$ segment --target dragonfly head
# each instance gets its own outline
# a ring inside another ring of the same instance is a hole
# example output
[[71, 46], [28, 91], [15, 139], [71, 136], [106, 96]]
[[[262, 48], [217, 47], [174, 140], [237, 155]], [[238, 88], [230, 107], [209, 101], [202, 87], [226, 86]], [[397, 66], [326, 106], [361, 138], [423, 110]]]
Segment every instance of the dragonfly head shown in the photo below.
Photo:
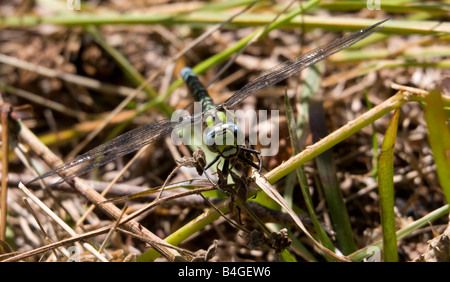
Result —
[[211, 127], [206, 131], [205, 138], [205, 142], [209, 150], [215, 153], [219, 154], [224, 158], [229, 158], [236, 155], [239, 151], [239, 145], [243, 144], [244, 138], [243, 132], [241, 130], [235, 123], [221, 123], [223, 124], [218, 124]]

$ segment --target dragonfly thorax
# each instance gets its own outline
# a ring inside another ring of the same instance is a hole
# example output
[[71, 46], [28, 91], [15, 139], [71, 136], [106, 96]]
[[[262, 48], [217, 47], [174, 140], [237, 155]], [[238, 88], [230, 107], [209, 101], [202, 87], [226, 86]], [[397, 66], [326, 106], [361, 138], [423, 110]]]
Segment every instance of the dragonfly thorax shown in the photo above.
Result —
[[209, 150], [215, 153], [219, 154], [224, 158], [229, 158], [234, 156], [238, 154], [240, 146], [243, 140], [243, 133], [239, 127], [234, 123], [223, 123], [221, 124], [217, 124], [211, 127], [206, 131], [205, 138], [205, 142]]

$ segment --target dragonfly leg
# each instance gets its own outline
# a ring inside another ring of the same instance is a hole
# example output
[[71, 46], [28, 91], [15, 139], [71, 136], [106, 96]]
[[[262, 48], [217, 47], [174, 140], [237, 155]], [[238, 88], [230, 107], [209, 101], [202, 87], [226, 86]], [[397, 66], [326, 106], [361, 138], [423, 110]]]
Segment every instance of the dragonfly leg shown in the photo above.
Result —
[[214, 159], [203, 168], [203, 169], [205, 173], [207, 169], [208, 169], [215, 163], [219, 160], [220, 156], [221, 155], [217, 155]]
[[[217, 189], [223, 193], [227, 194], [224, 190], [219, 187], [220, 184], [220, 182], [218, 186], [209, 176], [206, 170], [208, 169], [215, 163], [220, 159], [220, 155], [217, 155], [214, 159], [203, 168], [203, 172], [206, 177], [213, 186]], [[227, 160], [225, 160], [224, 167], [226, 163], [227, 165], [228, 168]]]
[[243, 161], [247, 164], [259, 170], [260, 168], [260, 166], [256, 164], [252, 161], [245, 157], [246, 156], [239, 155], [239, 157], [238, 155], [239, 159]]
[[213, 187], [226, 194], [226, 192], [222, 189], [211, 179], [206, 171], [204, 171], [204, 174], [208, 180], [213, 186]]
[[262, 167], [262, 160], [261, 151], [245, 147], [241, 147], [241, 150], [251, 153], [258, 156], [259, 165], [257, 165], [252, 161], [245, 157], [240, 155], [238, 157], [242, 160], [256, 169], [258, 169], [258, 172], [261, 173]]
[[[224, 159], [224, 163], [222, 169], [222, 174], [224, 177], [225, 182], [224, 185], [228, 184], [227, 183], [227, 179], [229, 171], [229, 161], [228, 159]], [[218, 183], [221, 184], [223, 183]]]
[[217, 188], [223, 193], [227, 195], [230, 195], [229, 192], [219, 187], [227, 187], [227, 180], [229, 172], [230, 164], [229, 159], [225, 158], [224, 159], [224, 163], [222, 167], [222, 171], [220, 172], [219, 173], [219, 179]]

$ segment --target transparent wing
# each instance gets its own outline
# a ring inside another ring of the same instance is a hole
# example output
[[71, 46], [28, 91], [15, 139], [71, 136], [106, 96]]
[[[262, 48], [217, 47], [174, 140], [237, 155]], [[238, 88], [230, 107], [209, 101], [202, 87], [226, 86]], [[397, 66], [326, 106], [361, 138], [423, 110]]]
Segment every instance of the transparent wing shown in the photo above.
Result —
[[260, 90], [273, 85], [288, 78], [293, 75], [310, 66], [325, 59], [330, 56], [344, 49], [349, 47], [359, 41], [382, 28], [382, 27], [375, 28], [389, 19], [386, 19], [373, 25], [336, 40], [328, 45], [317, 48], [301, 55], [297, 57], [284, 62], [266, 71], [234, 93], [231, 97], [221, 104], [221, 106], [228, 107], [233, 107], [254, 93]]
[[178, 130], [186, 126], [195, 124], [201, 121], [201, 114], [184, 117], [175, 122], [169, 119], [162, 120], [141, 126], [127, 132], [83, 154], [78, 156], [71, 160], [66, 162], [52, 170], [30, 181], [30, 183], [51, 176], [58, 173], [62, 178], [58, 182], [51, 184], [50, 187], [57, 185], [67, 180], [85, 173], [93, 169], [103, 165], [117, 158], [135, 151], [146, 145], [154, 142], [164, 137], [174, 130]]

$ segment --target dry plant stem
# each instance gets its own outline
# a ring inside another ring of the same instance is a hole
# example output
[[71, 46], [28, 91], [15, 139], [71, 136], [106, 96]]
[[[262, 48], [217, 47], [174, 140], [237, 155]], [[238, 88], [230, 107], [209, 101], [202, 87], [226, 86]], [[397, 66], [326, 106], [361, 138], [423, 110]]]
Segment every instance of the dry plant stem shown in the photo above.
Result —
[[[74, 236], [78, 235], [75, 231], [62, 220], [55, 214], [30, 191], [21, 183], [19, 183], [19, 187], [27, 196], [29, 198], [36, 204], [48, 215], [59, 225], [68, 233], [72, 236]], [[108, 260], [97, 251], [94, 247], [87, 243], [82, 243], [83, 247], [90, 252], [98, 259], [104, 262], [108, 262]]]
[[2, 170], [1, 183], [0, 206], [0, 240], [5, 241], [6, 239], [6, 230], [7, 208], [8, 171], [8, 153], [9, 144], [8, 140], [9, 136], [8, 125], [8, 118], [10, 110], [10, 106], [4, 103], [1, 107], [1, 125], [2, 133], [1, 131], [2, 151]]
[[394, 83], [392, 83], [391, 87], [394, 89], [407, 92], [413, 93], [417, 95], [422, 95], [420, 96], [428, 95], [429, 93], [429, 92], [424, 90], [412, 87], [407, 86]]
[[83, 112], [69, 108], [62, 104], [53, 101], [53, 100], [45, 98], [41, 96], [25, 90], [16, 88], [9, 85], [4, 84], [0, 82], [0, 89], [4, 90], [4, 91], [25, 99], [37, 104], [44, 105], [49, 108], [56, 111], [64, 113], [65, 115], [73, 117], [82, 120], [86, 118], [86, 116]]
[[[188, 195], [197, 194], [208, 191], [214, 190], [217, 188], [211, 187], [207, 187], [203, 188], [200, 188], [183, 192], [155, 200], [144, 207], [125, 217], [119, 224], [123, 224], [133, 219], [154, 207], [177, 198], [184, 197]], [[167, 242], [161, 240], [161, 244], [167, 244]]]
[[125, 202], [124, 208], [123, 206], [122, 211], [122, 212], [119, 218], [118, 217], [114, 225], [109, 231], [107, 235], [99, 249], [99, 251], [101, 254], [104, 250], [106, 246], [106, 245], [109, 241], [114, 233], [117, 229], [122, 218], [125, 213], [126, 210], [128, 206]]
[[[174, 145], [174, 144], [169, 136], [164, 137], [164, 141], [168, 149], [169, 150], [174, 161], [177, 162], [177, 160], [182, 159], [182, 157], [178, 149], [179, 146]], [[184, 176], [187, 180], [188, 179], [192, 178], [192, 175], [188, 172], [183, 170], [181, 172]], [[182, 150], [183, 155], [189, 157], [190, 157], [191, 152], [190, 151], [184, 152]], [[179, 169], [178, 165], [174, 170], [175, 170]], [[170, 173], [173, 174], [174, 172]]]
[[[89, 186], [83, 181], [77, 177], [68, 182], [75, 188], [75, 190], [101, 209], [112, 218], [116, 219], [121, 215], [121, 210], [111, 203], [103, 203], [107, 200]], [[32, 151], [39, 155], [52, 167], [62, 163], [62, 161], [40, 142], [38, 138], [24, 125], [19, 120], [20, 128], [19, 136], [24, 140], [25, 140], [30, 147]], [[176, 256], [180, 256], [174, 250], [158, 246], [157, 242], [162, 242], [161, 239], [135, 221], [130, 221], [125, 223], [124, 227], [143, 236], [148, 238], [147, 244], [148, 243], [170, 261], [174, 261]]]

